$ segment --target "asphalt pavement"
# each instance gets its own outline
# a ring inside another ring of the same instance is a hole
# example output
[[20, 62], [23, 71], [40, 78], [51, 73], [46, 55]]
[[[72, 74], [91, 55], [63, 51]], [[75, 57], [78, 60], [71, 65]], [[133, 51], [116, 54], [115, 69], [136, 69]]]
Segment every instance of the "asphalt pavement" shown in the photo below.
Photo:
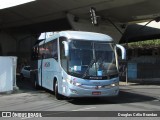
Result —
[[[14, 91], [13, 93], [7, 94], [1, 94], [0, 97], [0, 111], [52, 111], [52, 113], [48, 115], [53, 116], [55, 115], [55, 111], [64, 111], [58, 114], [63, 117], [61, 118], [64, 119], [69, 119], [69, 117], [73, 118], [72, 113], [74, 111], [83, 111], [82, 118], [83, 116], [84, 115], [90, 115], [90, 117], [94, 120], [105, 119], [102, 117], [96, 117], [105, 112], [115, 111], [112, 113], [121, 112], [119, 113], [126, 111], [131, 112], [135, 112], [139, 111], [141, 112], [145, 111], [149, 111], [153, 112], [160, 111], [160, 85], [155, 82], [150, 82], [153, 84], [149, 84], [149, 82], [137, 82], [129, 81], [126, 85], [126, 82], [121, 82], [120, 80], [120, 91], [119, 95], [120, 96], [107, 98], [107, 97], [98, 99], [94, 98], [73, 99], [57, 100], [56, 99], [52, 92], [45, 89], [37, 90], [35, 89], [29, 79], [25, 79], [23, 80], [19, 80], [17, 81], [17, 85], [19, 89]], [[119, 117], [119, 119], [124, 119], [126, 118]], [[152, 117], [151, 119], [153, 120], [156, 119]], [[85, 114], [84, 113], [84, 111], [88, 111]], [[47, 117], [47, 119], [52, 119], [49, 117]], [[151, 118], [147, 117], [148, 120]], [[81, 118], [75, 118], [78, 119], [83, 119]], [[67, 117], [66, 118], [67, 115], [71, 115]], [[87, 118], [84, 119], [88, 119], [88, 116]], [[60, 119], [59, 116], [58, 119]]]

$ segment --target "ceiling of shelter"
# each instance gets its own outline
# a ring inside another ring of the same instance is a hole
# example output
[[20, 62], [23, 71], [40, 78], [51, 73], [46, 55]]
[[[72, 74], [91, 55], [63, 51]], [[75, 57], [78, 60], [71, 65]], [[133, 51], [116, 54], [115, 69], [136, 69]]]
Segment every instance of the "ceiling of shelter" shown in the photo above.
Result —
[[125, 23], [131, 22], [133, 21], [146, 20], [158, 17], [160, 16], [160, 0], [108, 0], [37, 0], [32, 2], [21, 5], [0, 10], [0, 28], [12, 27], [17, 26], [22, 26], [26, 25], [33, 24], [55, 20], [62, 19], [66, 18], [66, 13], [70, 13], [86, 19], [90, 19], [90, 15], [89, 11], [90, 7], [95, 7], [97, 11], [97, 14], [104, 17], [109, 18], [115, 21]]

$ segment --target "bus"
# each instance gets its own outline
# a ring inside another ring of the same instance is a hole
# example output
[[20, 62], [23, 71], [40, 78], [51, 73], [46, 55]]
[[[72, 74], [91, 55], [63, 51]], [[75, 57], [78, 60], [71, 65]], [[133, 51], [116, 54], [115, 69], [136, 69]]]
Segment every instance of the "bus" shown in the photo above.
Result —
[[70, 97], [74, 98], [79, 97], [98, 97], [113, 96], [117, 96], [119, 92], [119, 74], [118, 67], [117, 46], [122, 50], [122, 56], [125, 60], [125, 50], [121, 45], [116, 45], [111, 37], [107, 35], [99, 33], [88, 32], [76, 31], [60, 31], [62, 32], [57, 32], [41, 41], [39, 40], [32, 50], [32, 62], [31, 67], [32, 71], [31, 73], [31, 77], [34, 83], [35, 87], [42, 87], [51, 90], [55, 95], [56, 99], [60, 100], [64, 97]]

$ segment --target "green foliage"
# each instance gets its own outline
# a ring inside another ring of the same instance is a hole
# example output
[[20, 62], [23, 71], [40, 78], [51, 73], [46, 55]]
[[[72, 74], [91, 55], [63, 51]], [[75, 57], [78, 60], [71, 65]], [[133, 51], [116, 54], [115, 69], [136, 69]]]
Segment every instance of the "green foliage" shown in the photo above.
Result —
[[132, 48], [133, 46], [134, 48], [141, 47], [160, 47], [160, 40], [158, 39], [156, 40], [152, 40], [142, 41], [136, 42], [128, 43], [128, 47]]

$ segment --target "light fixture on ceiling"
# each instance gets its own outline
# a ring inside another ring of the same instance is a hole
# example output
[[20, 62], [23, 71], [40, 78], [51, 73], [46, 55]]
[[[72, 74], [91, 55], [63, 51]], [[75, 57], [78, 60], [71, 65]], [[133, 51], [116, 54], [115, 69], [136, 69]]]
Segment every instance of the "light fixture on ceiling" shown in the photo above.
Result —
[[32, 2], [37, 0], [0, 0], [0, 9], [3, 9], [16, 6], [27, 3]]

